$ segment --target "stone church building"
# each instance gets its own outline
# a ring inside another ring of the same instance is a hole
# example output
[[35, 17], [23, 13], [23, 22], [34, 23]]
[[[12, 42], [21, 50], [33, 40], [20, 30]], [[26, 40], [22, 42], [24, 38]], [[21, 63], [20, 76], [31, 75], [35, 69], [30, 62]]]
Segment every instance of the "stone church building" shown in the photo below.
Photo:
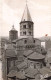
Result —
[[[34, 37], [33, 33], [34, 35], [34, 23], [31, 18], [31, 16], [27, 5], [27, 3], [21, 20], [20, 25], [20, 39], [18, 36], [18, 32], [14, 27], [14, 25], [13, 25], [11, 30], [9, 32], [9, 42], [5, 42], [4, 53], [2, 55], [3, 71], [3, 80], [28, 80], [26, 79], [30, 80], [28, 79], [40, 80], [42, 78], [43, 72], [41, 71], [43, 68], [44, 72], [46, 71], [46, 75], [47, 73], [46, 69], [45, 71], [44, 68], [46, 67], [46, 63], [45, 58], [47, 53], [43, 47], [41, 47], [41, 41], [39, 39], [35, 38]], [[51, 75], [48, 75], [46, 78], [46, 80], [51, 80]]]

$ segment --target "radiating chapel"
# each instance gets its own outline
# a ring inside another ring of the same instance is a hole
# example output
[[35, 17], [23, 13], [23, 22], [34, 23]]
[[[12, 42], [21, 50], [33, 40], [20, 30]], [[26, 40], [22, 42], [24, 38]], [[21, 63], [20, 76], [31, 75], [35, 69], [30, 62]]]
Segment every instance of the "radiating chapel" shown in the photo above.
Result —
[[[28, 7], [28, 5], [26, 4], [24, 12], [20, 23], [20, 39], [18, 36], [18, 32], [14, 27], [14, 25], [13, 25], [11, 30], [9, 32], [9, 43], [7, 43], [6, 41], [5, 46], [3, 57], [3, 67], [4, 65], [3, 70], [3, 76], [4, 80], [29, 80], [33, 79], [35, 80], [39, 80], [41, 79], [41, 75], [43, 75], [41, 71], [41, 69], [43, 69], [46, 65], [45, 56], [46, 58], [46, 53], [45, 49], [41, 46], [41, 41], [38, 39], [34, 37], [34, 22], [32, 20]], [[49, 77], [49, 80], [50, 80], [50, 78], [51, 76], [49, 76], [45, 79], [48, 80]]]

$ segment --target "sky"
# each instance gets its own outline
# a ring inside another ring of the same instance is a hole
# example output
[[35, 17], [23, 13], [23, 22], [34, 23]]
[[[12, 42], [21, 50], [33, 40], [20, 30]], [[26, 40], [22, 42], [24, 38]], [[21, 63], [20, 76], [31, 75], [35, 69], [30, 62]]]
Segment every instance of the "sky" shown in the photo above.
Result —
[[[12, 27], [13, 23], [14, 25], [16, 30], [19, 31], [19, 32], [18, 32], [19, 37], [20, 35], [20, 33], [19, 35], [20, 31], [19, 28], [20, 30], [20, 24], [19, 24], [21, 20], [25, 7], [26, 3], [26, 0], [0, 0], [0, 25], [1, 23], [0, 28], [0, 33], [1, 31], [0, 36], [9, 36], [9, 32]], [[46, 35], [44, 34], [48, 34], [48, 36], [51, 36], [51, 0], [27, 0], [27, 2], [30, 14], [31, 14], [32, 21], [34, 22], [34, 36], [37, 37], [41, 37]]]

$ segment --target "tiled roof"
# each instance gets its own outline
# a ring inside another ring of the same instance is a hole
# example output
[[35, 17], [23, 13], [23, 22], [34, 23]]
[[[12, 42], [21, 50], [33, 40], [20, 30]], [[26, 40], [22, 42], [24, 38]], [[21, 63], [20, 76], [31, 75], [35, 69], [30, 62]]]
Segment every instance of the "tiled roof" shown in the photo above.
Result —
[[11, 50], [14, 49], [13, 44], [5, 44], [5, 46], [7, 50]]
[[35, 74], [39, 73], [38, 72], [37, 69], [34, 69], [29, 67], [29, 69], [28, 67], [25, 71], [26, 75], [24, 76], [31, 78], [35, 78]]
[[24, 73], [20, 71], [21, 72], [17, 72], [16, 77], [16, 78], [21, 79], [26, 79], [25, 74]]
[[51, 57], [47, 58], [48, 62], [49, 63], [51, 63]]
[[7, 76], [10, 77], [15, 77], [17, 73], [17, 71], [13, 70], [11, 70]]
[[30, 67], [26, 69], [25, 68], [25, 73], [29, 73], [36, 74], [38, 72], [37, 69], [34, 69]]
[[17, 66], [14, 66], [10, 68], [10, 70], [14, 70], [17, 71], [15, 70], [19, 71], [18, 70]]
[[44, 59], [45, 57], [45, 56], [36, 52], [32, 53], [32, 54], [28, 56], [28, 59], [33, 60]]
[[26, 79], [25, 74], [24, 76], [23, 72], [20, 71], [18, 72], [14, 70], [12, 70], [12, 72], [11, 70], [7, 76], [11, 78], [14, 77], [16, 77], [18, 79]]
[[43, 67], [45, 68], [40, 69], [40, 73], [44, 76], [46, 76], [46, 78], [51, 77], [51, 69], [47, 67]]
[[16, 51], [12, 44], [6, 44], [5, 47], [6, 47], [5, 54], [6, 52], [6, 57], [16, 57], [17, 53], [16, 55]]
[[23, 55], [26, 57], [32, 53], [34, 52], [31, 50], [27, 50], [25, 51], [24, 51]]
[[27, 67], [27, 63], [25, 62], [23, 62], [18, 65], [17, 66], [18, 69], [26, 68]]
[[36, 77], [30, 73], [27, 73], [25, 76], [29, 78], [35, 79], [34, 78]]
[[15, 50], [6, 50], [6, 57], [16, 57], [16, 53]]

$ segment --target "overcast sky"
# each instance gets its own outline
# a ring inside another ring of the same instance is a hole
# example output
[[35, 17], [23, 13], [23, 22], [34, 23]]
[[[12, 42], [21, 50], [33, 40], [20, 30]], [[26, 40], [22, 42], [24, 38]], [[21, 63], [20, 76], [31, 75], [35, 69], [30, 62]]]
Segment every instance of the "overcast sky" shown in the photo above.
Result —
[[[34, 33], [35, 37], [41, 37], [46, 35], [44, 34], [49, 34], [47, 35], [51, 36], [51, 0], [28, 0], [27, 2], [28, 6], [32, 19], [32, 20], [34, 23]], [[26, 0], [1, 0], [0, 3], [1, 4], [0, 7], [1, 8], [0, 11], [0, 20], [2, 24], [1, 24], [0, 28], [1, 32], [0, 37], [1, 35], [4, 36], [9, 36], [9, 31], [12, 27], [13, 23], [15, 25], [16, 31], [17, 29], [20, 33], [19, 29], [20, 25], [19, 24], [21, 20], [25, 7], [26, 3]]]

